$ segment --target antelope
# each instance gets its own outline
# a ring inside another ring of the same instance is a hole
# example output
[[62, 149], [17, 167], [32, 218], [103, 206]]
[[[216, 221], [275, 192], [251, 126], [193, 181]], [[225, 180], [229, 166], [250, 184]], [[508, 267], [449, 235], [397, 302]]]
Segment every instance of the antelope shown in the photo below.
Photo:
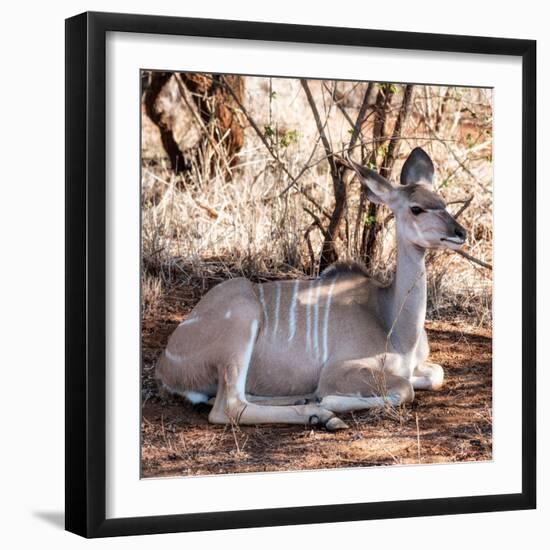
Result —
[[466, 242], [466, 231], [449, 213], [443, 200], [433, 192], [434, 165], [424, 149], [415, 148], [403, 165], [399, 185], [394, 185], [372, 170], [347, 159], [366, 191], [370, 201], [388, 206], [396, 218], [397, 264], [393, 282], [386, 286], [367, 276], [360, 264], [333, 263], [315, 280], [277, 281], [257, 285], [242, 277], [220, 283], [202, 298], [189, 316], [174, 331], [156, 366], [156, 378], [163, 389], [183, 396], [193, 403], [213, 402], [209, 422], [249, 424], [274, 423], [316, 425], [332, 430], [348, 428], [337, 414], [388, 405], [395, 406], [413, 401], [416, 390], [438, 390], [443, 386], [444, 372], [440, 365], [428, 362], [429, 348], [425, 329], [426, 301], [425, 253], [427, 249], [458, 249]]

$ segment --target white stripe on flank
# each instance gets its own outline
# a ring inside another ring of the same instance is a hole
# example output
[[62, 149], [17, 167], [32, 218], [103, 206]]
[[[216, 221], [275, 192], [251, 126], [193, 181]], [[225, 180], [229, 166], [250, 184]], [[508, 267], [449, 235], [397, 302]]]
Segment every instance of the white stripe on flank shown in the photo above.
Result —
[[320, 294], [322, 283], [320, 280], [317, 284], [315, 300], [314, 309], [314, 352], [316, 357], [318, 357], [319, 353], [319, 310]]
[[240, 400], [246, 403], [246, 398], [245, 391], [247, 374], [249, 368], [257, 332], [258, 322], [255, 318], [251, 323], [250, 332], [250, 337], [245, 351], [243, 357], [243, 363], [236, 382], [236, 389]]
[[268, 322], [267, 310], [266, 305], [264, 291], [263, 285], [259, 284], [261, 285], [258, 285], [259, 289], [259, 296], [262, 307], [264, 322], [264, 330], [266, 330], [267, 332]]
[[193, 324], [199, 321], [199, 317], [197, 315], [196, 317], [190, 318], [187, 319], [181, 322], [180, 325], [188, 325]]
[[277, 282], [276, 285], [276, 293], [275, 312], [275, 316], [273, 332], [274, 339], [277, 335], [277, 333], [279, 321], [280, 303], [281, 299], [281, 286], [279, 282]]
[[290, 342], [294, 338], [296, 330], [297, 304], [298, 293], [298, 289], [300, 282], [299, 280], [296, 280], [293, 286], [292, 297], [289, 310], [289, 332], [288, 341]]
[[314, 282], [312, 280], [309, 285], [308, 293], [306, 303], [306, 351], [309, 351], [311, 344], [311, 314], [312, 290]]
[[332, 297], [335, 284], [338, 277], [336, 274], [333, 278], [328, 291], [324, 314], [323, 325], [323, 364], [325, 364], [328, 358], [328, 326]]
[[167, 348], [165, 351], [165, 356], [171, 361], [176, 363], [180, 363], [183, 359], [183, 357], [177, 354], [171, 353]]

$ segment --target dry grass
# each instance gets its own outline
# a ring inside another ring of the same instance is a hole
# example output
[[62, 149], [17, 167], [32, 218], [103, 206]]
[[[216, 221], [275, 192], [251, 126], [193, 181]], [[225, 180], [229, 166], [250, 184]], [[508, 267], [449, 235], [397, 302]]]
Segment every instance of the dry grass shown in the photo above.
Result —
[[[153, 364], [174, 327], [209, 288], [230, 277], [244, 276], [256, 281], [316, 276], [323, 235], [315, 229], [309, 233], [314, 262], [305, 236], [313, 220], [306, 208], [325, 221], [321, 210], [332, 210], [334, 199], [328, 166], [307, 101], [297, 80], [248, 77], [244, 105], [261, 129], [269, 128], [272, 148], [278, 159], [273, 159], [251, 127], [246, 128], [245, 145], [227, 179], [225, 169], [230, 159], [219, 159], [211, 140], [201, 140], [195, 117], [191, 116], [175, 85], [170, 83], [161, 98], [182, 148], [196, 152], [191, 170], [183, 175], [174, 175], [160, 145], [157, 130], [143, 113], [142, 154], [142, 207], [143, 423], [143, 475], [294, 469], [356, 465], [488, 459], [491, 453], [490, 415], [492, 272], [450, 252], [428, 255], [428, 317], [432, 322], [432, 359], [445, 365], [449, 381], [443, 393], [419, 395], [412, 408], [396, 411], [366, 412], [349, 419], [355, 429], [336, 436], [299, 428], [278, 427], [275, 439], [271, 427], [245, 428], [208, 426], [205, 414], [199, 414], [179, 400], [160, 402], [151, 378]], [[459, 212], [469, 199], [459, 219], [469, 232], [467, 252], [485, 262], [492, 262], [492, 139], [491, 94], [488, 90], [417, 86], [411, 115], [403, 131], [404, 141], [391, 178], [397, 179], [403, 161], [414, 146], [423, 146], [434, 160], [438, 189], [452, 212]], [[334, 151], [343, 150], [350, 139], [350, 125], [321, 82], [309, 82]], [[355, 180], [350, 184], [344, 222], [337, 246], [340, 259], [358, 259], [357, 234], [369, 220], [357, 218], [359, 186]], [[372, 273], [385, 282], [391, 278], [395, 263], [394, 221], [385, 210], [380, 249]], [[339, 83], [337, 101], [354, 121], [359, 108], [366, 83]], [[363, 130], [367, 143], [374, 118], [370, 115]], [[392, 126], [397, 107], [389, 113], [388, 126]], [[398, 107], [401, 93], [398, 86], [393, 104]], [[288, 173], [300, 177], [294, 186]]]
[[[240, 152], [231, 180], [226, 180], [223, 163], [216, 160], [216, 152], [209, 141], [197, 141], [196, 124], [172, 88], [170, 94], [172, 119], [187, 121], [186, 147], [199, 148], [197, 160], [188, 174], [175, 177], [155, 140], [156, 128], [143, 115], [143, 158], [142, 183], [143, 225], [142, 235], [143, 272], [162, 277], [166, 284], [186, 284], [188, 275], [209, 277], [212, 267], [217, 271], [227, 266], [225, 276], [266, 274], [270, 277], [294, 273], [317, 274], [318, 265], [312, 263], [304, 235], [312, 220], [303, 207], [315, 209], [303, 196], [304, 191], [311, 195], [319, 206], [330, 211], [333, 203], [332, 183], [323, 150], [318, 143], [315, 125], [297, 80], [272, 79], [271, 92], [276, 99], [269, 100], [269, 78], [247, 78], [247, 107], [261, 128], [268, 126], [279, 136], [295, 136], [285, 145], [273, 145], [282, 163], [274, 160], [249, 126], [246, 130], [246, 148]], [[403, 133], [407, 138], [393, 173], [396, 178], [410, 149], [420, 144], [430, 153], [436, 165], [439, 192], [450, 204], [450, 212], [459, 212], [465, 199], [473, 198], [459, 219], [469, 231], [468, 253], [490, 263], [492, 258], [492, 140], [489, 90], [454, 89], [453, 111], [448, 113], [437, 140], [432, 135], [437, 116], [434, 105], [444, 92], [440, 89], [419, 87], [415, 96], [413, 113]], [[429, 269], [429, 293], [428, 316], [435, 318], [461, 315], [486, 327], [491, 321], [491, 273], [453, 253], [441, 253], [433, 257]], [[349, 139], [349, 124], [336, 107], [331, 106], [322, 86], [316, 82], [312, 86], [318, 105], [325, 106], [326, 128], [335, 150], [341, 150]], [[354, 181], [351, 186], [343, 232], [350, 238], [338, 242], [340, 259], [358, 259], [354, 236], [360, 186]], [[375, 275], [387, 280], [393, 271], [395, 256], [393, 219], [388, 219], [383, 228], [383, 244], [375, 263]], [[352, 119], [357, 111], [358, 84], [346, 83], [341, 102], [349, 104], [348, 110]], [[309, 233], [316, 261], [319, 257], [322, 235], [318, 230]], [[305, 166], [311, 166], [301, 176], [298, 189], [292, 185], [281, 164], [292, 174], [298, 175]]]

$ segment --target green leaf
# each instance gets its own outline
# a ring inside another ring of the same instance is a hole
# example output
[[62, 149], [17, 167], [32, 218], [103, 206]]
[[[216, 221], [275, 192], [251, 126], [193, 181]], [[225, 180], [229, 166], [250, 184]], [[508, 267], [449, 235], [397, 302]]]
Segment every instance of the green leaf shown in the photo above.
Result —
[[293, 143], [297, 142], [299, 138], [299, 133], [295, 130], [289, 130], [282, 134], [279, 142], [282, 147], [287, 147]]
[[365, 226], [369, 227], [373, 226], [376, 222], [376, 216], [366, 214], [363, 219], [363, 222]]

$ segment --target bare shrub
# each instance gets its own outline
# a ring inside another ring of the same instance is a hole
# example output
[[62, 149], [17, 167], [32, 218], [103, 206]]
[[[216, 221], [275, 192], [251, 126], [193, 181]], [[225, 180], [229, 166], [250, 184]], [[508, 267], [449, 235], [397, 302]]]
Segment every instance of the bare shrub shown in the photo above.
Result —
[[[155, 294], [154, 277], [166, 285], [194, 285], [205, 290], [226, 277], [247, 276], [255, 280], [317, 275], [329, 217], [334, 205], [333, 181], [317, 126], [299, 80], [246, 77], [243, 106], [262, 134], [248, 124], [245, 128], [244, 144], [231, 168], [231, 181], [226, 176], [229, 158], [221, 158], [220, 151], [208, 139], [200, 142], [182, 186], [158, 146], [153, 148], [155, 130], [144, 115], [142, 170], [142, 259], [148, 292]], [[409, 112], [400, 131], [400, 146], [387, 176], [395, 181], [411, 148], [421, 146], [432, 156], [436, 169], [436, 187], [454, 213], [460, 212], [460, 222], [468, 229], [468, 254], [490, 265], [492, 257], [492, 129], [491, 90], [416, 85]], [[428, 317], [435, 319], [464, 319], [473, 324], [491, 325], [492, 272], [453, 253], [436, 253], [428, 256]], [[394, 221], [388, 208], [381, 207], [374, 222], [362, 208], [359, 183], [350, 177], [342, 220], [332, 241], [338, 258], [364, 261], [355, 236], [376, 222], [378, 246], [369, 270], [380, 279], [389, 281], [395, 264]], [[308, 81], [327, 138], [334, 153], [341, 154], [349, 143], [353, 125], [369, 83], [339, 83]], [[361, 127], [357, 147], [379, 167], [384, 160], [403, 97], [403, 86], [392, 85], [392, 101], [388, 103], [382, 141], [372, 146], [373, 105], [367, 101], [366, 117]], [[175, 109], [184, 110], [176, 89], [163, 100], [165, 110], [172, 99]]]

